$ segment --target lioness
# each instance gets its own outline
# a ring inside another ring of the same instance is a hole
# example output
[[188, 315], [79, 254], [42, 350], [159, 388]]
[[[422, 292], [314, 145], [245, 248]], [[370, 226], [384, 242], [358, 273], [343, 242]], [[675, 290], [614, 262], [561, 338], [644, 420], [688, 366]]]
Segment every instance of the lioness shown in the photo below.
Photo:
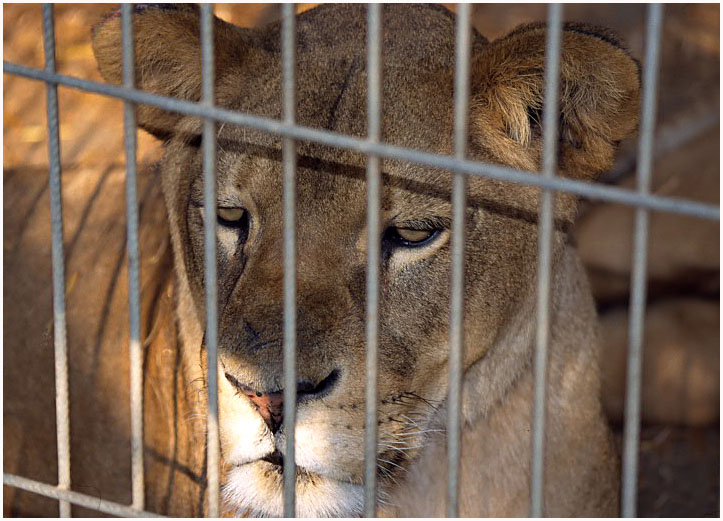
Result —
[[[365, 156], [349, 151], [299, 141], [297, 179], [297, 344], [298, 412], [296, 430], [297, 514], [301, 516], [354, 516], [363, 510], [366, 219]], [[280, 404], [282, 387], [282, 175], [280, 138], [259, 131], [218, 124], [219, 400], [224, 473], [223, 500], [227, 514], [282, 515], [282, 466], [285, 430]], [[450, 247], [450, 172], [394, 160], [383, 161], [382, 249], [379, 372], [379, 509], [383, 515], [436, 516], [444, 514]], [[460, 514], [467, 516], [525, 516], [529, 507], [533, 333], [535, 321], [538, 189], [474, 177], [468, 191], [465, 299], [466, 304]], [[147, 458], [147, 508], [174, 514], [202, 513], [194, 507], [202, 494], [177, 492], [204, 485], [193, 471], [203, 467], [203, 393], [173, 394], [181, 402], [169, 408], [164, 385], [172, 389], [204, 380], [204, 274], [201, 142], [201, 120], [144, 106], [138, 108], [138, 125], [166, 142], [160, 170], [172, 241], [177, 342], [165, 340], [178, 354], [177, 364], [147, 367], [147, 443], [161, 446], [173, 436], [173, 472], [179, 472], [181, 457], [196, 480], [160, 481], [162, 458]], [[584, 271], [568, 235], [577, 210], [574, 196], [556, 195], [545, 489], [547, 516], [614, 516], [619, 501], [616, 457], [600, 407], [595, 313]], [[437, 6], [384, 6], [384, 85], [383, 142], [441, 154], [452, 153], [455, 22], [453, 14]], [[640, 76], [635, 62], [609, 32], [576, 24], [564, 26], [561, 71], [559, 174], [588, 180], [611, 165], [616, 143], [636, 129]], [[545, 25], [531, 23], [492, 43], [473, 31], [469, 158], [531, 170], [540, 167]], [[365, 7], [325, 5], [297, 16], [297, 123], [356, 136], [366, 136]], [[137, 87], [160, 94], [198, 102], [201, 94], [199, 16], [196, 8], [145, 5], [134, 12]], [[280, 23], [256, 30], [239, 28], [215, 19], [216, 97], [218, 106], [277, 119], [281, 117]], [[92, 43], [102, 75], [111, 83], [121, 83], [121, 21], [114, 15], [95, 27]], [[201, 421], [190, 424], [179, 419], [178, 409]], [[148, 360], [160, 350], [150, 341]]]

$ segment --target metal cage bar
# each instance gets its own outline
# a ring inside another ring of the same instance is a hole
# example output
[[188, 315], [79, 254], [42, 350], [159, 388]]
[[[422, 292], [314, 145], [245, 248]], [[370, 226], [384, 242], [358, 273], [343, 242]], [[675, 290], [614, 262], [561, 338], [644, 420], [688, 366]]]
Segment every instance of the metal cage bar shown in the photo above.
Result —
[[[71, 483], [70, 464], [69, 387], [65, 292], [65, 268], [63, 246], [63, 229], [61, 185], [61, 170], [57, 84], [49, 81], [46, 85], [49, 163], [49, 181], [51, 216], [51, 246], [53, 293], [53, 314], [56, 404], [57, 449], [58, 463], [58, 489], [69, 490]], [[43, 4], [42, 8], [45, 69], [48, 73], [55, 73], [56, 67], [53, 4]], [[59, 517], [71, 517], [70, 503], [62, 498], [59, 503]]]
[[[126, 159], [127, 250], [128, 260], [130, 352], [130, 387], [132, 507], [140, 510], [144, 509], [143, 426], [143, 368], [142, 349], [140, 339], [140, 286], [139, 224], [137, 186], [137, 134], [134, 102], [124, 101], [124, 136]], [[134, 56], [134, 43], [132, 23], [132, 4], [124, 3], [122, 7], [123, 87], [133, 88], [135, 75]]]
[[[364, 517], [376, 517], [377, 482], [378, 394], [378, 346], [379, 278], [381, 247], [381, 173], [380, 159], [377, 154], [367, 153], [367, 263], [366, 286], [366, 371], [365, 446], [364, 509]], [[367, 142], [377, 143], [381, 140], [382, 124], [382, 5], [369, 3], [367, 17], [367, 70], [368, 90], [367, 105], [368, 133]]]
[[[217, 333], [218, 325], [217, 302], [216, 229], [216, 147], [215, 120], [204, 117], [203, 128], [203, 175], [205, 262], [206, 314], [206, 330], [205, 334], [208, 371], [207, 389], [208, 395], [207, 448], [208, 516], [217, 518], [220, 513], [219, 503], [220, 481], [219, 477], [220, 449], [218, 415], [218, 354]], [[214, 103], [215, 73], [213, 47], [213, 4], [203, 4], [201, 8], [202, 90], [202, 105], [206, 108], [211, 108]]]
[[[296, 246], [295, 242], [296, 146], [293, 138], [285, 137], [282, 144], [284, 179], [283, 197], [284, 233], [284, 359], [284, 429], [286, 436], [285, 454], [283, 467], [284, 487], [284, 517], [295, 517], [295, 436], [297, 389], [296, 366]], [[296, 108], [295, 93], [295, 4], [283, 4], [282, 13], [282, 50], [283, 112], [284, 122], [290, 126], [294, 124]]]
[[237, 112], [217, 107], [207, 107], [201, 104], [153, 94], [135, 89], [131, 90], [121, 87], [49, 72], [8, 62], [3, 62], [3, 72], [41, 81], [45, 81], [103, 95], [158, 107], [167, 110], [211, 119], [299, 140], [318, 143], [332, 147], [342, 148], [366, 154], [372, 153], [384, 158], [406, 161], [431, 167], [525, 185], [565, 192], [587, 198], [699, 218], [720, 221], [720, 208], [714, 205], [677, 198], [649, 194], [643, 195], [627, 189], [563, 177], [546, 178], [536, 173], [498, 165], [469, 160], [460, 160], [451, 156], [436, 154], [380, 143], [372, 143], [367, 140], [333, 132], [297, 125], [290, 127], [277, 120]]
[[[209, 3], [201, 7], [201, 31], [203, 94], [200, 104], [147, 93], [134, 88], [131, 5], [122, 5], [123, 53], [123, 86], [106, 85], [56, 73], [53, 5], [42, 5], [45, 58], [44, 71], [3, 61], [3, 72], [46, 82], [47, 96], [53, 285], [53, 308], [58, 458], [58, 487], [3, 473], [4, 484], [60, 500], [60, 516], [69, 517], [71, 503], [114, 515], [127, 516], [154, 516], [143, 511], [142, 388], [139, 300], [139, 271], [135, 104], [140, 103], [204, 118], [203, 140], [206, 308], [206, 349], [208, 357], [208, 445], [207, 449], [208, 515], [219, 516], [219, 458], [217, 368], [217, 343], [215, 122], [226, 122], [275, 134], [283, 138], [284, 182], [284, 340], [285, 417], [288, 429], [284, 473], [284, 514], [294, 515], [295, 344], [295, 139], [358, 151], [367, 155], [368, 195], [367, 340], [367, 376], [365, 448], [365, 514], [372, 518], [376, 514], [377, 372], [381, 184], [380, 159], [391, 158], [454, 172], [450, 328], [449, 469], [447, 515], [458, 515], [461, 384], [461, 368], [463, 357], [463, 308], [465, 175], [477, 175], [541, 188], [538, 278], [537, 347], [535, 361], [535, 391], [530, 512], [534, 517], [543, 515], [545, 379], [549, 334], [550, 258], [552, 242], [553, 190], [636, 207], [629, 333], [629, 346], [623, 464], [622, 513], [626, 517], [636, 516], [636, 504], [643, 332], [646, 291], [648, 211], [655, 210], [720, 221], [720, 210], [717, 206], [650, 194], [657, 80], [663, 7], [656, 3], [649, 7], [643, 89], [637, 191], [556, 177], [556, 121], [561, 40], [561, 6], [551, 5], [549, 11], [546, 58], [543, 175], [512, 168], [466, 160], [470, 9], [468, 5], [459, 6], [455, 79], [455, 153], [453, 158], [381, 143], [381, 5], [368, 5], [368, 137], [364, 139], [296, 125], [294, 87], [294, 5], [285, 5], [282, 30], [284, 120], [279, 121], [214, 107], [213, 10]], [[67, 350], [57, 85], [84, 90], [124, 100], [125, 141], [127, 161], [127, 183], [131, 383], [133, 503], [131, 507], [70, 491], [70, 463]]]
[[[464, 354], [464, 297], [465, 223], [467, 180], [466, 174], [455, 172], [452, 181], [451, 277], [449, 348], [449, 385], [447, 429], [448, 459], [447, 517], [458, 517], [459, 474], [461, 447], [461, 385]], [[459, 3], [456, 32], [456, 54], [454, 98], [454, 146], [455, 158], [464, 160], [467, 152], [471, 29], [471, 5]]]
[[[648, 211], [643, 208], [636, 208], [634, 228], [634, 245], [631, 278], [631, 295], [629, 314], [629, 338], [623, 447], [622, 492], [622, 517], [636, 517], [636, 501], [641, 392], [643, 332], [646, 296], [647, 254], [649, 218]], [[663, 11], [662, 4], [651, 4], [648, 8], [647, 30], [643, 84], [641, 120], [638, 156], [637, 189], [640, 194], [647, 194], [650, 189], [652, 170], [653, 140], [655, 130], [658, 70]]]
[[[554, 192], [544, 189], [541, 193], [538, 232], [537, 303], [536, 328], [536, 345], [534, 361], [534, 393], [532, 439], [530, 517], [542, 517], [544, 513], [544, 464], [547, 372], [550, 325], [551, 264], [553, 242]], [[562, 29], [562, 4], [551, 4], [548, 8], [548, 17], [545, 59], [545, 88], [543, 132], [543, 156], [542, 175], [548, 179], [554, 178], [557, 167], [559, 79], [560, 71]]]
[[84, 494], [64, 489], [22, 477], [6, 473], [3, 473], [3, 485], [14, 487], [50, 498], [57, 499], [61, 502], [70, 504], [71, 503], [93, 510], [112, 515], [122, 517], [165, 517], [154, 513], [138, 510], [131, 507]]

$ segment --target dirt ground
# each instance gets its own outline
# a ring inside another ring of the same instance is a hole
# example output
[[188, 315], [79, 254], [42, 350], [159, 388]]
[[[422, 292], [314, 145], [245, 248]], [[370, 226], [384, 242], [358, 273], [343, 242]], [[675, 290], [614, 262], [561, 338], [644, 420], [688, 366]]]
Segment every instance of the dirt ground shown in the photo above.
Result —
[[[719, 517], [719, 483], [720, 469], [719, 430], [718, 426], [706, 428], [691, 428], [656, 425], [650, 425], [642, 427], [641, 438], [639, 490], [639, 506], [638, 515], [642, 517]], [[617, 440], [621, 443], [622, 435], [622, 427], [617, 427], [615, 431]]]
[[[3, 95], [3, 158], [4, 272], [21, 272], [30, 254], [45, 259], [35, 271], [29, 266], [25, 277], [49, 281], [49, 227], [28, 225], [35, 220], [48, 218], [45, 86], [41, 83], [4, 74]], [[666, 10], [666, 32], [685, 36], [666, 40], [663, 49], [658, 121], [659, 154], [674, 151], [707, 132], [716, 131], [719, 120], [719, 5], [667, 5]], [[122, 101], [60, 87], [59, 91], [64, 202], [67, 212], [65, 227], [66, 248], [73, 249], [82, 239], [77, 232], [91, 221], [93, 200], [101, 191], [118, 189], [118, 199], [123, 199], [124, 158]], [[719, 428], [717, 419], [696, 427], [659, 424], [644, 425], [641, 433], [639, 499], [639, 515], [646, 517], [719, 517]], [[110, 10], [107, 5], [63, 4], [55, 7], [58, 72], [101, 82], [91, 51], [89, 28]], [[44, 65], [40, 6], [3, 4], [4, 60], [42, 69]], [[644, 6], [624, 5], [566, 5], [565, 19], [591, 22], [615, 29], [627, 41], [634, 56], [643, 56], [644, 30]], [[475, 5], [472, 21], [489, 40], [503, 35], [519, 23], [545, 19], [545, 6], [537, 4], [494, 5]], [[50, 290], [34, 295], [23, 294], [24, 278], [4, 280], [4, 351], [23, 348], [11, 342], [23, 334], [22, 310], [10, 305], [17, 298], [34, 298], [50, 309]], [[242, 25], [251, 26], [276, 18], [278, 9], [261, 4], [221, 5], [216, 6], [218, 16]], [[635, 141], [622, 144], [621, 154], [614, 168], [602, 180], [617, 183], [631, 179], [635, 164]], [[158, 157], [158, 144], [145, 133], [139, 133], [139, 159], [148, 164]], [[85, 274], [80, 270], [67, 272], [67, 293], [81, 286]], [[715, 287], [707, 290], [706, 298], [718, 300], [718, 270], [714, 271]], [[122, 237], [125, 219], [123, 214], [112, 232]], [[615, 425], [616, 440], [621, 443], [622, 427]], [[618, 300], [608, 306], [619, 306]]]

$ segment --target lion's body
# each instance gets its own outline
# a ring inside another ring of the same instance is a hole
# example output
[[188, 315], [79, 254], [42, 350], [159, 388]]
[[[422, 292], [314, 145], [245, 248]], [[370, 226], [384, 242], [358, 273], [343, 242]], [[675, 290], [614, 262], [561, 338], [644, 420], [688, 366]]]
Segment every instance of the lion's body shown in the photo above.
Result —
[[[297, 370], [300, 398], [296, 425], [297, 511], [302, 516], [359, 515], [362, 507], [365, 339], [366, 193], [363, 155], [298, 141], [297, 198]], [[381, 296], [379, 348], [379, 510], [383, 515], [422, 516], [443, 514], [445, 491], [445, 427], [448, 372], [450, 173], [394, 160], [383, 161]], [[284, 450], [284, 424], [272, 421], [271, 400], [282, 389], [282, 244], [280, 139], [258, 131], [218, 125], [218, 208], [241, 211], [231, 220], [219, 214], [219, 389], [225, 513], [281, 515], [281, 474], [273, 459]], [[476, 177], [469, 182], [467, 220], [461, 514], [475, 516], [524, 516], [529, 507], [532, 388], [539, 190]], [[197, 515], [205, 512], [204, 308], [200, 120], [145, 107], [138, 110], [138, 125], [166, 141], [160, 172], [168, 221], [149, 232], [155, 243], [170, 233], [174, 260], [166, 247], [145, 274], [145, 368], [147, 508], [168, 514]], [[545, 487], [547, 515], [615, 515], [618, 492], [616, 458], [600, 406], [595, 312], [584, 272], [567, 234], [577, 209], [573, 196], [558, 195], [555, 215]], [[384, 142], [444, 154], [452, 152], [454, 37], [454, 17], [440, 7], [390, 6], [385, 8]], [[608, 36], [581, 26], [567, 25], [562, 70], [560, 169], [562, 175], [586, 179], [610, 165], [615, 142], [634, 130], [636, 120], [638, 79], [634, 61]], [[541, 141], [534, 115], [541, 105], [544, 27], [530, 25], [493, 44], [474, 33], [469, 156], [473, 159], [533, 169], [539, 168]], [[365, 9], [358, 6], [325, 6], [299, 16], [297, 24], [297, 120], [300, 124], [358, 136], [366, 135]], [[217, 104], [271, 118], [281, 117], [279, 24], [258, 30], [242, 30], [216, 21]], [[158, 93], [199, 100], [198, 14], [194, 9], [139, 7], [134, 17], [138, 86]], [[102, 75], [111, 82], [120, 81], [119, 19], [111, 17], [94, 30], [94, 47]], [[398, 239], [410, 231], [428, 236], [415, 244]], [[109, 463], [128, 452], [106, 448]], [[161, 197], [156, 191], [151, 203], [158, 209]]]

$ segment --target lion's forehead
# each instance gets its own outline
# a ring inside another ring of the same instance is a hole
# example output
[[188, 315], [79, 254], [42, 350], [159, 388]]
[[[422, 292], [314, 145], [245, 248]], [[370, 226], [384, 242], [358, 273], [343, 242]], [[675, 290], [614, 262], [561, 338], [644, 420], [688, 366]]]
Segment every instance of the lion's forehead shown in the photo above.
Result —
[[[455, 19], [447, 9], [436, 6], [410, 4], [402, 7], [391, 4], [384, 7], [382, 24], [383, 36], [382, 43], [388, 62], [431, 68], [449, 66], [454, 63]], [[327, 5], [301, 14], [297, 19], [296, 52], [301, 57], [306, 55], [360, 58], [366, 59], [367, 15], [366, 6], [348, 4], [344, 6]], [[279, 35], [280, 25], [262, 30], [266, 48], [278, 49], [280, 40]], [[485, 41], [475, 30], [475, 41]]]
[[[397, 66], [385, 63], [383, 71], [383, 90], [381, 94], [382, 142], [388, 144], [436, 153], [449, 154], [452, 150], [453, 116], [453, 69], [442, 69], [430, 71], [407, 66]], [[295, 124], [363, 139], [367, 137], [369, 129], [367, 103], [368, 93], [366, 61], [358, 60], [309, 58], [298, 62], [295, 78]], [[276, 120], [283, 119], [283, 89], [281, 76], [273, 72], [281, 69], [280, 56], [265, 56], [256, 66], [241, 65], [241, 74], [228, 75], [219, 82], [218, 104], [232, 110]], [[280, 137], [267, 134], [263, 141], [279, 145]], [[241, 139], [249, 136], [250, 128], [236, 133]], [[229, 130], [230, 126], [225, 124], [224, 129]]]

